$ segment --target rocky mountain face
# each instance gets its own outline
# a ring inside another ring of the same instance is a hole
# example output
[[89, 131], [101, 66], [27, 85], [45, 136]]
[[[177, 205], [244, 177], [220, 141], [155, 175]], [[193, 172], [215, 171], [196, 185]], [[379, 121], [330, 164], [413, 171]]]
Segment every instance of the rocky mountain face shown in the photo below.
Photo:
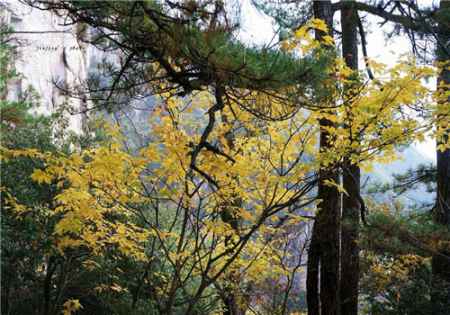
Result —
[[15, 60], [15, 67], [20, 76], [16, 81], [9, 84], [7, 97], [12, 100], [20, 98], [22, 93], [30, 87], [40, 96], [40, 106], [35, 110], [39, 113], [50, 114], [62, 106], [66, 106], [70, 129], [79, 133], [83, 128], [83, 123], [86, 114], [74, 114], [83, 112], [87, 105], [87, 100], [68, 98], [61, 87], [72, 85], [76, 85], [85, 80], [92, 60], [97, 56], [99, 52], [79, 41], [79, 33], [76, 25], [64, 26], [64, 19], [56, 14], [31, 8], [21, 2], [13, 0], [1, 0], [0, 5], [0, 15], [1, 23], [7, 25], [13, 33], [11, 35], [17, 48], [17, 54]]
[[[84, 89], [86, 80], [94, 78], [98, 81], [100, 86], [109, 84], [110, 79], [102, 73], [102, 65], [106, 62], [120, 64], [120, 57], [106, 53], [88, 44], [83, 40], [92, 35], [93, 30], [83, 28], [78, 25], [67, 25], [63, 17], [48, 11], [42, 11], [28, 6], [16, 0], [0, 0], [0, 23], [9, 27], [12, 32], [11, 36], [17, 47], [17, 55], [15, 61], [15, 67], [20, 76], [17, 80], [9, 83], [7, 99], [18, 100], [26, 90], [31, 87], [40, 98], [39, 106], [35, 111], [40, 114], [50, 114], [64, 107], [69, 127], [73, 131], [80, 133], [86, 131], [88, 115], [94, 114], [86, 110], [96, 105], [89, 100], [89, 96], [81, 92], [75, 97], [65, 94], [65, 89]], [[151, 97], [144, 97], [138, 101], [130, 99], [125, 101], [128, 106], [115, 109], [115, 113], [109, 112], [100, 113], [110, 121], [119, 122], [133, 143], [138, 146], [145, 142], [146, 123], [155, 99]]]

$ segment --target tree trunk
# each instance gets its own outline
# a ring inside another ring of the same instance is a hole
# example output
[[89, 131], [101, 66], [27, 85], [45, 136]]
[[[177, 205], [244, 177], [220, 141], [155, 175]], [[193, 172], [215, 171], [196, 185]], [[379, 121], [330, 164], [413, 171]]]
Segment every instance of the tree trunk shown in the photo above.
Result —
[[[343, 178], [343, 186], [347, 194], [343, 194], [343, 201], [341, 227], [341, 255], [340, 292], [341, 314], [350, 315], [356, 315], [358, 310], [359, 270], [359, 248], [357, 243], [359, 236], [359, 219], [360, 205], [359, 201], [360, 189], [360, 171], [359, 166], [353, 164], [347, 157], [344, 161]], [[357, 36], [358, 14], [351, 2], [345, 2], [341, 12], [342, 38], [342, 54], [347, 66], [353, 70], [358, 70], [358, 49]], [[352, 117], [349, 117], [349, 123], [346, 127], [351, 129]], [[352, 88], [351, 84], [347, 88], [348, 91]], [[351, 141], [358, 141], [358, 139], [351, 139]], [[351, 94], [346, 96], [351, 98]]]
[[[319, 189], [318, 194], [321, 201], [319, 205], [319, 228], [320, 234], [319, 239], [320, 247], [320, 293], [321, 315], [334, 315], [338, 314], [338, 299], [339, 277], [338, 273], [339, 265], [338, 223], [340, 203], [339, 202], [339, 194], [336, 188], [323, 184], [319, 184]], [[339, 178], [337, 173], [333, 171], [328, 174], [322, 174], [322, 179], [334, 180], [338, 184]]]
[[[322, 167], [319, 172], [318, 197], [321, 201], [318, 206], [319, 209], [314, 223], [313, 236], [314, 241], [310, 245], [310, 252], [313, 256], [309, 258], [308, 264], [312, 266], [312, 270], [308, 270], [307, 279], [308, 289], [315, 290], [307, 295], [308, 309], [309, 314], [317, 314], [317, 270], [313, 267], [317, 265], [317, 259], [316, 254], [319, 253], [320, 257], [320, 315], [334, 315], [338, 314], [338, 287], [339, 279], [338, 275], [339, 259], [338, 234], [339, 204], [339, 193], [336, 188], [325, 184], [326, 179], [339, 183], [339, 177], [334, 167]], [[331, 1], [313, 1], [314, 17], [324, 20], [332, 36], [333, 17], [333, 13], [331, 5]], [[320, 137], [320, 150], [324, 151], [331, 147], [332, 145], [329, 133], [326, 131], [326, 127], [330, 126], [334, 123], [326, 119], [320, 119], [319, 123], [321, 128]], [[318, 31], [315, 36], [318, 39], [325, 35], [322, 31]]]
[[10, 277], [5, 277], [5, 275], [3, 272], [2, 277], [1, 297], [1, 314], [8, 315], [10, 310], [9, 306], [10, 292], [11, 287], [10, 282]]
[[[440, 315], [449, 314], [450, 306], [450, 251], [448, 247], [440, 249], [441, 255], [434, 255], [432, 258], [432, 288], [431, 301], [434, 315]], [[450, 150], [448, 149], [443, 151], [437, 150], [437, 197], [434, 215], [435, 223], [446, 226], [450, 231]], [[450, 83], [449, 57], [450, 45], [450, 2], [441, 0], [438, 16], [439, 33], [437, 35], [437, 47], [436, 51], [437, 61], [441, 62], [445, 62], [445, 67], [440, 74], [438, 78], [438, 89], [441, 84], [447, 85], [447, 87], [440, 87], [447, 91]], [[450, 130], [447, 130], [443, 142], [447, 141], [450, 135]], [[448, 106], [448, 98], [445, 106]], [[448, 119], [447, 116], [442, 119]]]
[[43, 286], [43, 309], [42, 314], [46, 315], [50, 314], [51, 302], [52, 278], [56, 269], [57, 265], [55, 262], [55, 260], [54, 256], [50, 256], [50, 257], [47, 263], [46, 274]]
[[226, 294], [223, 300], [224, 304], [224, 310], [223, 315], [237, 315], [237, 307], [233, 292], [226, 292]]
[[[236, 288], [232, 284], [229, 288], [225, 287], [224, 290], [222, 299], [224, 304], [224, 310], [223, 315], [243, 315], [246, 311], [246, 301], [244, 301], [243, 291], [241, 296]], [[242, 200], [237, 195], [230, 197], [232, 198], [223, 204], [220, 214], [222, 221], [229, 224], [238, 235], [239, 233], [239, 226], [240, 224], [238, 216], [232, 210], [242, 206]], [[228, 147], [234, 150], [235, 146], [235, 138], [232, 132], [226, 132], [225, 137]], [[239, 283], [240, 279], [232, 274], [227, 276], [227, 280], [239, 287]], [[230, 125], [230, 130], [232, 129], [227, 116], [221, 112], [224, 125]], [[228, 246], [231, 239], [231, 237], [225, 239], [225, 246]]]
[[318, 229], [319, 228], [318, 224], [314, 224], [312, 231], [311, 239], [309, 244], [308, 255], [307, 268], [306, 291], [306, 295], [308, 310], [308, 315], [320, 315], [319, 288], [319, 272], [320, 254], [320, 250], [318, 240], [320, 236]]
[[224, 305], [224, 310], [223, 315], [245, 315], [246, 313], [248, 301], [242, 296], [239, 300], [239, 296], [236, 291], [237, 290], [230, 290], [229, 292], [225, 291], [225, 295], [223, 299]]

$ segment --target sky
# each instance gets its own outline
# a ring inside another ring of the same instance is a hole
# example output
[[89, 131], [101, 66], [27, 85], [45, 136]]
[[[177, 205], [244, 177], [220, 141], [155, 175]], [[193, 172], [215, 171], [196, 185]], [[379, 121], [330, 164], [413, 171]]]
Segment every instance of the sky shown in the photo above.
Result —
[[[387, 41], [383, 33], [377, 28], [378, 24], [381, 20], [372, 16], [368, 16], [367, 21], [369, 27], [367, 27], [368, 34], [366, 35], [368, 44], [367, 47], [369, 57], [379, 62], [381, 62], [389, 66], [393, 66], [398, 58], [402, 55], [411, 52], [411, 47], [408, 38], [404, 37], [398, 37]], [[273, 39], [275, 30], [273, 20], [269, 17], [260, 12], [251, 4], [251, 0], [241, 0], [241, 30], [237, 37], [244, 42], [259, 45], [263, 45], [268, 43]], [[429, 139], [422, 143], [413, 144], [413, 148], [417, 149], [426, 161], [436, 161], [435, 144], [433, 140]], [[438, 0], [420, 0], [419, 3], [422, 6], [429, 6]], [[339, 20], [339, 16], [335, 14], [335, 19]], [[362, 57], [362, 51], [358, 54]]]

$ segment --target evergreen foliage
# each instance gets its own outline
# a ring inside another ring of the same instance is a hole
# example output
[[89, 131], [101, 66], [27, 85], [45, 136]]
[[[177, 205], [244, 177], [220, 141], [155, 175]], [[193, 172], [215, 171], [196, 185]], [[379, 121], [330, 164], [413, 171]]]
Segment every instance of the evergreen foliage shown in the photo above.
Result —
[[[441, 84], [436, 93], [424, 81], [437, 76], [444, 83], [446, 71], [418, 64], [412, 57], [399, 60], [392, 68], [367, 59], [368, 76], [357, 68], [357, 27], [363, 32], [357, 10], [381, 14], [421, 33], [425, 26], [418, 27], [417, 12], [412, 16], [391, 16], [394, 11], [408, 4], [388, 1], [393, 11], [361, 2], [312, 2], [316, 18], [310, 19], [311, 5], [296, 7], [302, 15], [293, 20], [281, 10], [284, 2], [254, 1], [259, 7], [277, 17], [283, 32], [279, 44], [268, 46], [250, 46], [237, 40], [238, 20], [223, 1], [68, 1], [27, 0], [30, 5], [61, 14], [70, 23], [77, 24], [77, 39], [104, 51], [111, 59], [99, 62], [99, 72], [78, 86], [62, 86], [66, 95], [82, 97], [94, 112], [82, 136], [69, 133], [61, 113], [44, 116], [32, 113], [40, 101], [30, 90], [13, 101], [8, 100], [8, 84], [21, 76], [13, 70], [14, 48], [5, 36], [0, 43], [1, 177], [1, 222], [2, 314], [79, 314], [232, 315], [255, 314], [293, 315], [308, 309], [310, 315], [401, 314], [440, 314], [446, 305], [445, 269], [450, 239], [442, 200], [434, 206], [403, 204], [397, 196], [423, 185], [444, 198], [448, 186], [440, 163], [447, 163], [449, 118], [447, 86]], [[396, 158], [397, 148], [422, 140], [428, 135], [438, 139], [438, 166], [422, 165], [375, 189], [381, 194], [394, 190], [393, 199], [375, 200], [360, 192], [360, 169], [370, 170], [374, 163], [388, 163]], [[123, 132], [135, 128], [132, 119], [123, 125], [116, 111], [151, 96], [142, 141]], [[343, 18], [343, 59], [339, 56], [333, 33], [333, 11], [354, 16], [351, 23]], [[441, 28], [445, 15], [440, 13], [432, 26], [432, 30]], [[103, 123], [97, 118], [111, 115], [113, 123]], [[305, 271], [309, 272], [306, 293], [303, 286]]]

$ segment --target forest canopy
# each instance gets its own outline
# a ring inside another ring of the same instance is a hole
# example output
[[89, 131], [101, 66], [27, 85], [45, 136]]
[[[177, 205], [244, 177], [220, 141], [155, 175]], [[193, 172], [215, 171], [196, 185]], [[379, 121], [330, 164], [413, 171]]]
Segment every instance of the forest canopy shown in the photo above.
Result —
[[[72, 27], [78, 44], [104, 56], [82, 81], [54, 82], [64, 100], [48, 114], [36, 115], [43, 102], [32, 88], [13, 99], [10, 95], [11, 84], [23, 76], [15, 67], [23, 45], [14, 37], [21, 33], [7, 24], [2, 25], [0, 46], [1, 174], [1, 305], [3, 314], [228, 314], [323, 314], [448, 314], [450, 307], [450, 175], [449, 36], [450, 6], [444, 1], [426, 8], [413, 1], [296, 1], [297, 17], [288, 14], [293, 4], [289, 1], [252, 1], [254, 7], [273, 19], [280, 32], [270, 44], [258, 46], [240, 40], [239, 2], [212, 0], [190, 1], [115, 1], [23, 0], [27, 8], [53, 15]], [[412, 52], [387, 65], [367, 55], [367, 35], [370, 15], [383, 19], [376, 31], [410, 39]], [[383, 183], [367, 180], [393, 162], [412, 166], [407, 148], [424, 141], [435, 141], [436, 163], [417, 165]], [[80, 117], [81, 129], [73, 131], [69, 127], [71, 116]], [[433, 196], [432, 202], [426, 202], [424, 186]], [[418, 197], [416, 202], [403, 197], [409, 193]], [[79, 109], [66, 105], [76, 99]], [[426, 43], [434, 46], [432, 51], [422, 49]], [[395, 27], [383, 30], [387, 22]], [[25, 65], [35, 62], [24, 58]]]

